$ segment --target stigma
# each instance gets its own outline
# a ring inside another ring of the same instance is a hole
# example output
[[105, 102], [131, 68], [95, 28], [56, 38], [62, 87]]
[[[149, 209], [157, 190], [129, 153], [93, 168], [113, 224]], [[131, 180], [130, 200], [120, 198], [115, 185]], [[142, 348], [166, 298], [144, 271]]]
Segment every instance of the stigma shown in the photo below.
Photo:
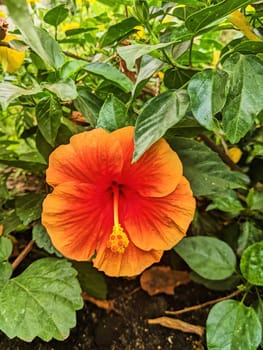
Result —
[[107, 248], [110, 248], [112, 252], [116, 253], [120, 253], [123, 254], [129, 243], [128, 235], [124, 232], [123, 228], [119, 222], [119, 187], [115, 182], [112, 186], [113, 196], [113, 210], [114, 224], [112, 230], [112, 232], [107, 243]]

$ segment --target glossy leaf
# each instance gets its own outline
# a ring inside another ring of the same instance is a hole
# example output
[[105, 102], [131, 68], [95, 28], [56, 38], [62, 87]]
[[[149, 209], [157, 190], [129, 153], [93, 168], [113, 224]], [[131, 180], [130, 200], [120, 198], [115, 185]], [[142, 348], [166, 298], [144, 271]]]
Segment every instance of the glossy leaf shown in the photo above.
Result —
[[42, 89], [38, 86], [26, 89], [19, 86], [17, 86], [7, 82], [4, 82], [0, 83], [0, 105], [1, 103], [3, 109], [6, 109], [11, 102], [15, 99], [21, 96], [33, 95], [38, 93], [42, 91]]
[[42, 58], [44, 62], [53, 67], [58, 67], [64, 60], [64, 56], [57, 42], [46, 32], [42, 29], [38, 28], [33, 25], [26, 1], [9, 0], [5, 0], [4, 3], [8, 8], [9, 14], [15, 24], [21, 32], [25, 41], [38, 56]]
[[244, 208], [241, 204], [242, 203], [238, 200], [237, 195], [234, 190], [231, 190], [221, 193], [217, 193], [213, 196], [209, 195], [209, 199], [212, 199], [212, 203], [209, 204], [206, 208], [207, 211], [211, 210], [218, 209], [222, 211], [231, 213], [232, 216], [235, 216], [239, 214]]
[[263, 62], [255, 56], [249, 55], [241, 55], [237, 53], [227, 59], [224, 63], [223, 69], [229, 74], [229, 89], [227, 101], [223, 110], [223, 128], [227, 137], [231, 143], [237, 143], [251, 128], [257, 116], [263, 108], [263, 90], [261, 89], [263, 82]]
[[126, 105], [112, 94], [109, 94], [104, 103], [99, 113], [99, 117], [97, 121], [97, 128], [101, 127], [109, 131], [113, 131], [119, 128], [121, 128], [127, 125], [127, 109]]
[[15, 203], [16, 209], [16, 213], [25, 226], [26, 225], [27, 225], [33, 221], [39, 219], [41, 215], [42, 207], [42, 201], [44, 200], [45, 196], [46, 195], [35, 193], [30, 193], [20, 196], [16, 197]]
[[244, 54], [254, 54], [263, 53], [263, 41], [259, 41], [245, 40], [247, 41], [243, 41], [235, 46], [233, 49], [236, 53], [237, 52]]
[[195, 282], [203, 285], [207, 288], [212, 290], [221, 291], [225, 291], [229, 290], [230, 291], [234, 289], [239, 283], [240, 285], [240, 278], [239, 274], [235, 273], [232, 274], [232, 275], [225, 279], [221, 280], [212, 280], [204, 278], [199, 275], [193, 271], [190, 274], [190, 278]]
[[1, 285], [1, 284], [6, 282], [11, 276], [13, 272], [12, 264], [7, 261], [2, 261], [4, 262], [0, 262], [0, 287]]
[[165, 73], [164, 78], [164, 82], [165, 86], [171, 89], [178, 89], [180, 88], [189, 81], [191, 77], [197, 73], [197, 71], [190, 69], [185, 69], [175, 67], [168, 69]]
[[[57, 41], [50, 36], [48, 32], [41, 28], [36, 28], [36, 31], [39, 37], [39, 39], [45, 51], [48, 56], [49, 61], [52, 67], [56, 68], [57, 69], [61, 67], [65, 61], [65, 57], [60, 46]], [[43, 59], [42, 55], [41, 58]]]
[[131, 32], [135, 26], [139, 24], [139, 22], [133, 17], [129, 17], [120, 22], [109, 27], [106, 33], [102, 36], [101, 41], [101, 47], [109, 46], [110, 45], [117, 41], [121, 40]]
[[90, 124], [93, 127], [97, 126], [96, 125], [97, 120], [99, 116], [99, 112], [102, 105], [102, 101], [95, 95], [91, 93], [85, 88], [81, 87], [82, 88], [78, 88], [78, 96], [74, 101], [74, 105], [77, 110], [82, 113], [82, 114]]
[[240, 224], [240, 234], [237, 241], [237, 252], [240, 256], [246, 248], [251, 245], [257, 242], [262, 241], [263, 241], [263, 232], [261, 228], [257, 227], [255, 223], [252, 221], [245, 221]]
[[85, 61], [77, 60], [73, 60], [65, 63], [61, 68], [60, 75], [62, 79], [66, 79], [77, 73], [79, 70], [85, 66], [86, 66], [86, 62]]
[[75, 84], [73, 80], [68, 78], [69, 79], [59, 81], [52, 84], [44, 83], [41, 85], [45, 88], [51, 91], [57, 95], [62, 101], [69, 101], [75, 99], [78, 95]]
[[69, 13], [69, 10], [64, 6], [66, 5], [62, 4], [55, 7], [48, 11], [43, 18], [45, 22], [56, 27], [66, 19]]
[[2, 155], [0, 158], [0, 163], [19, 168], [27, 170], [29, 170], [32, 172], [37, 172], [45, 170], [47, 166], [45, 161], [38, 152], [30, 152], [32, 153], [21, 154], [17, 155], [12, 153], [11, 157], [8, 155], [3, 157]]
[[107, 285], [103, 274], [93, 267], [91, 262], [73, 262], [74, 269], [75, 268], [78, 272], [78, 279], [80, 283], [83, 292], [86, 292], [87, 294], [96, 298], [105, 300], [107, 296]]
[[226, 279], [234, 273], [236, 266], [236, 258], [234, 253], [230, 246], [223, 241], [213, 237], [199, 236], [194, 237], [187, 237], [180, 241], [174, 248], [174, 249], [191, 268], [194, 271], [200, 275], [200, 276], [210, 280], [219, 280]]
[[221, 111], [226, 101], [227, 95], [227, 80], [228, 74], [221, 70], [214, 70], [210, 69], [197, 73], [190, 81], [188, 87], [188, 91], [190, 99], [190, 103], [191, 109], [195, 117], [201, 125], [210, 130], [215, 131], [219, 129], [219, 123], [215, 117], [216, 113]]
[[172, 147], [178, 154], [183, 164], [185, 177], [186, 176], [191, 184], [191, 188], [196, 196], [208, 196], [212, 194], [217, 194], [221, 195], [223, 189], [225, 191], [236, 188], [245, 188], [245, 186], [248, 182], [248, 178], [243, 174], [229, 170], [217, 154], [205, 145], [194, 140], [180, 137], [175, 137], [168, 140]]
[[142, 58], [140, 66], [140, 70], [136, 80], [136, 82], [133, 88], [132, 94], [134, 98], [138, 95], [143, 87], [152, 76], [155, 72], [159, 71], [163, 65], [163, 62], [157, 59], [147, 55], [146, 55], [142, 57]]
[[181, 120], [184, 116], [188, 107], [188, 96], [185, 90], [174, 91], [176, 90], [170, 90], [155, 97], [148, 101], [148, 102], [142, 110], [137, 119], [135, 127], [135, 148], [133, 157], [133, 161], [137, 161], [147, 149], [164, 135], [166, 131]]
[[8, 259], [12, 252], [13, 247], [12, 243], [10, 239], [4, 236], [1, 236], [0, 239], [0, 263], [4, 262], [2, 261], [8, 260]]
[[203, 29], [205, 27], [212, 24], [220, 19], [225, 17], [232, 12], [238, 9], [251, 3], [251, 1], [247, 0], [233, 0], [229, 1], [225, 0], [213, 5], [209, 6], [198, 11], [192, 14], [187, 18], [185, 23], [187, 27], [191, 32], [196, 33]]
[[262, 241], [255, 243], [254, 244], [249, 246], [243, 253], [241, 257], [240, 265], [240, 269], [242, 274], [244, 277], [250, 284], [259, 286], [263, 286], [263, 239]]
[[47, 97], [41, 100], [36, 107], [36, 115], [38, 123], [38, 127], [42, 135], [50, 145], [54, 146], [58, 131], [61, 124], [62, 112], [61, 107], [59, 103], [56, 99], [52, 97]]
[[30, 342], [37, 336], [45, 341], [49, 341], [53, 338], [59, 340], [63, 340], [68, 337], [70, 329], [76, 325], [76, 319], [75, 310], [79, 309], [84, 305], [80, 295], [81, 291], [76, 277], [77, 273], [68, 261], [49, 258], [45, 258], [33, 262], [23, 273], [16, 277], [1, 285], [0, 294], [1, 309], [0, 310], [0, 329], [10, 338], [18, 337], [23, 340]]
[[63, 256], [56, 250], [52, 244], [51, 240], [46, 230], [43, 225], [39, 222], [37, 222], [34, 226], [32, 232], [32, 237], [36, 244], [39, 248], [43, 248], [46, 251], [51, 254], [55, 254], [59, 257]]
[[254, 309], [246, 306], [242, 303], [235, 300], [225, 300], [213, 306], [209, 314], [206, 325], [207, 333], [207, 344], [208, 350], [229, 350], [233, 349], [246, 350], [256, 350], [261, 342], [261, 325], [258, 317]]
[[261, 346], [262, 348], [263, 344], [263, 325], [262, 327], [263, 323], [263, 303], [262, 299], [259, 298], [255, 304], [253, 304], [253, 306], [256, 312], [261, 323], [262, 329], [262, 335], [260, 347]]
[[121, 89], [126, 92], [130, 92], [133, 88], [133, 84], [129, 78], [128, 78], [122, 73], [110, 64], [99, 62], [94, 62], [89, 64], [84, 67], [84, 70], [96, 75], [97, 75], [111, 82], [115, 85], [119, 87]]
[[118, 47], [117, 51], [120, 56], [125, 60], [127, 67], [130, 71], [132, 69], [134, 65], [136, 60], [142, 56], [150, 53], [153, 51], [161, 49], [169, 46], [174, 43], [173, 42], [170, 42], [166, 43], [162, 43], [154, 45], [140, 44], [129, 45], [127, 46], [122, 47]]

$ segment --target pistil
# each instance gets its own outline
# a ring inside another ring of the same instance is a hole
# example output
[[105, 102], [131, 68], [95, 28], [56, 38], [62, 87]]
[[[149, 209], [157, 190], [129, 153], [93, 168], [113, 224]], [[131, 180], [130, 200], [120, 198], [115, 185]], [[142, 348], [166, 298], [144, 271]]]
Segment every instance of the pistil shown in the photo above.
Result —
[[114, 221], [114, 225], [112, 231], [112, 232], [107, 243], [107, 248], [110, 248], [112, 252], [116, 253], [120, 253], [123, 254], [129, 243], [129, 240], [120, 223], [119, 222], [119, 186], [114, 184], [112, 187], [113, 193], [113, 201]]

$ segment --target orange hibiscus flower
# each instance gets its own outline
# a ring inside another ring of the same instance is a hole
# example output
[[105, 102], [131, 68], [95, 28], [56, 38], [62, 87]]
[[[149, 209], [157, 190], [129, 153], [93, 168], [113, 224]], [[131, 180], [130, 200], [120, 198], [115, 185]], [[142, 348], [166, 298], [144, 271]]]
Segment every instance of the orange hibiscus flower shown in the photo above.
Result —
[[102, 129], [96, 129], [73, 136], [68, 145], [61, 145], [51, 154], [47, 171], [47, 181], [55, 190], [44, 199], [42, 221], [55, 247], [65, 256], [71, 259], [83, 261], [93, 258], [94, 266], [111, 276], [133, 276], [139, 274], [147, 267], [160, 260], [164, 250], [170, 249], [184, 237], [188, 227], [193, 218], [195, 207], [195, 202], [188, 182], [182, 175], [182, 165], [176, 153], [172, 150], [163, 138], [150, 147], [136, 163], [131, 163], [132, 156], [134, 149], [134, 127], [126, 127], [109, 133]]

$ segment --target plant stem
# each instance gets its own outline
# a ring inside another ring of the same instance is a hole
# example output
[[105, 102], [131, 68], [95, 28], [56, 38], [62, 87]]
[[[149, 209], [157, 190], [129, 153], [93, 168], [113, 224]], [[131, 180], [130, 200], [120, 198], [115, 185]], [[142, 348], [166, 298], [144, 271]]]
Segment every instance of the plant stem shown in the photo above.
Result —
[[165, 314], [173, 315], [177, 315], [192, 311], [198, 310], [207, 306], [215, 304], [221, 301], [227, 300], [230, 299], [235, 296], [239, 295], [242, 291], [241, 290], [237, 290], [232, 293], [224, 297], [219, 298], [208, 301], [204, 303], [189, 307], [184, 308], [179, 310], [173, 311], [165, 311]]
[[30, 240], [29, 242], [17, 257], [13, 262], [12, 265], [13, 270], [15, 270], [18, 266], [25, 258], [32, 249], [35, 241], [34, 240]]
[[206, 145], [218, 154], [223, 161], [232, 169], [230, 170], [238, 171], [242, 173], [243, 173], [242, 169], [231, 160], [228, 156], [228, 155], [223, 152], [208, 136], [203, 133], [199, 135]]

